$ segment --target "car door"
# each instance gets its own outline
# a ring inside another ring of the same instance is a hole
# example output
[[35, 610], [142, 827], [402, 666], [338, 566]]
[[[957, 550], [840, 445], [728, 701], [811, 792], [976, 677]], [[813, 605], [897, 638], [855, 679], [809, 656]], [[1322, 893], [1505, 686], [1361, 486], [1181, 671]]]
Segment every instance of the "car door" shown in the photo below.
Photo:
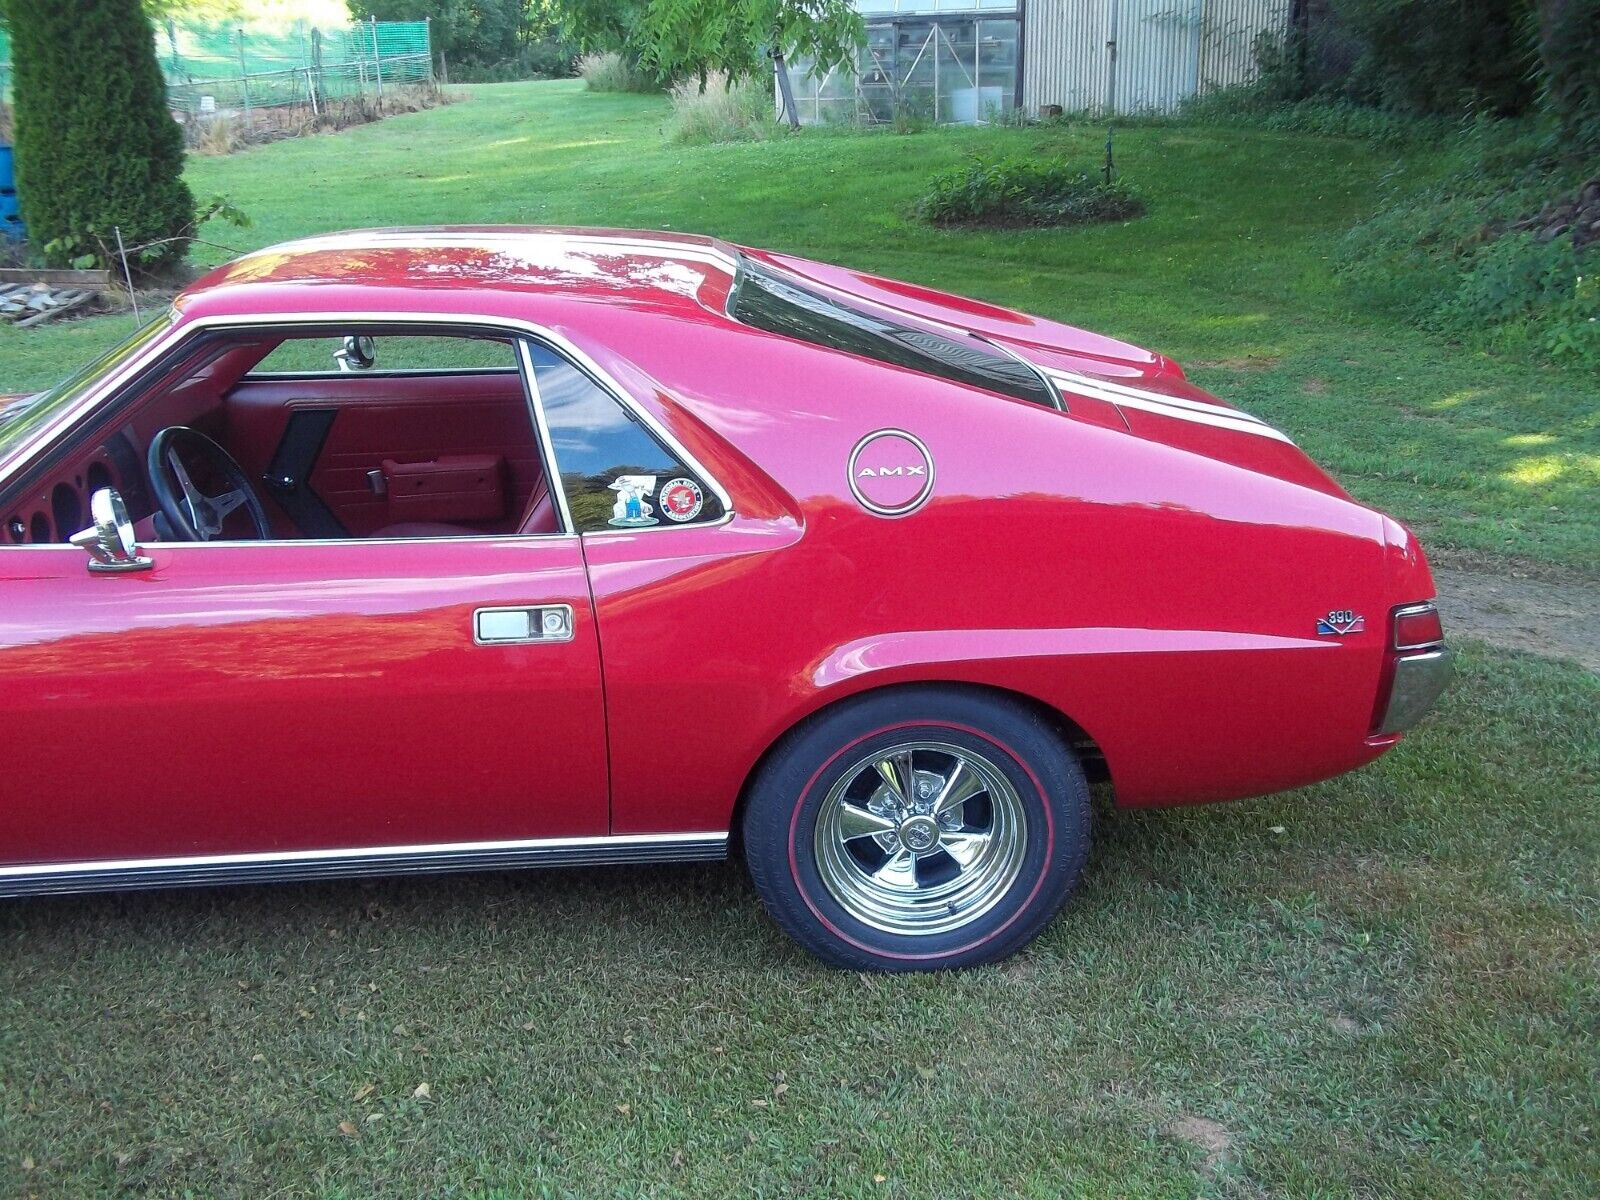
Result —
[[144, 547], [155, 566], [138, 574], [91, 574], [75, 546], [0, 549], [0, 728], [4, 728], [6, 819], [0, 830], [0, 861], [20, 863], [416, 847], [598, 835], [608, 831], [605, 741], [596, 632], [578, 539], [554, 535], [395, 542], [161, 544]]

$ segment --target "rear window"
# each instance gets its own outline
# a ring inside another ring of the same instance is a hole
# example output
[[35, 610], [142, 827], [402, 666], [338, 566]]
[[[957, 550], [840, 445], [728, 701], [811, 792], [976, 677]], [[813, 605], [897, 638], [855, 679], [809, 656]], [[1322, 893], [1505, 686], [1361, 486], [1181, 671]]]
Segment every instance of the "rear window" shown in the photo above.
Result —
[[1033, 368], [976, 338], [959, 339], [857, 310], [803, 286], [744, 258], [728, 308], [731, 318], [753, 327], [983, 389], [1050, 408], [1058, 407], [1055, 395]]

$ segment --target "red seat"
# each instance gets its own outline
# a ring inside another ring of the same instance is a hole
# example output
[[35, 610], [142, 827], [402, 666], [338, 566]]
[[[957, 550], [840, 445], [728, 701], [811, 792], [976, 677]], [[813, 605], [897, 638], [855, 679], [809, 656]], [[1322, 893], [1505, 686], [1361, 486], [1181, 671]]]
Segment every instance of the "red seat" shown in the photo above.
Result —
[[[533, 489], [516, 532], [522, 534], [547, 534], [557, 532], [558, 524], [552, 496], [545, 478], [541, 476]], [[486, 530], [442, 522], [419, 522], [398, 522], [378, 528], [369, 537], [374, 538], [432, 538], [478, 536], [486, 536]]]

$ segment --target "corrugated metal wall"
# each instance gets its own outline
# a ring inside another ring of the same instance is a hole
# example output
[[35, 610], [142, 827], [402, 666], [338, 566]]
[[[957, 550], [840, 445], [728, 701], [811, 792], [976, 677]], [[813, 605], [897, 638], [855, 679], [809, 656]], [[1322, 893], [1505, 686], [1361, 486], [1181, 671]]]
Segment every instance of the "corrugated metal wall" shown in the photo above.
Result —
[[1256, 73], [1254, 46], [1261, 31], [1283, 34], [1289, 27], [1292, 0], [1207, 0], [1199, 64], [1198, 89], [1201, 94], [1251, 81]]
[[1024, 109], [1033, 115], [1041, 104], [1058, 104], [1068, 111], [1103, 111], [1109, 99], [1109, 57], [1105, 46], [1111, 37], [1112, 4], [1106, 0], [1029, 0], [1024, 11]]
[[1287, 28], [1291, 0], [1028, 0], [1024, 21], [1024, 110], [1034, 114], [1042, 104], [1060, 104], [1066, 111], [1113, 112], [1170, 111], [1195, 94], [1251, 81], [1255, 72], [1253, 45], [1261, 31], [1282, 32]]
[[1114, 112], [1169, 111], [1196, 93], [1203, 0], [1121, 0], [1115, 17], [1117, 50], [1112, 67], [1114, 78]]

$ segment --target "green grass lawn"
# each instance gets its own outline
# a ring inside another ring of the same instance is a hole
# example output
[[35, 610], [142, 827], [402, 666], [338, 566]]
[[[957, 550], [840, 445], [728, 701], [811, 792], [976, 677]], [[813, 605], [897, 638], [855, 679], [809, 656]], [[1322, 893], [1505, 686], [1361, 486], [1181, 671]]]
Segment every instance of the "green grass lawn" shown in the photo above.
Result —
[[[1423, 734], [1359, 774], [1271, 800], [1184, 811], [1102, 814], [1083, 890], [1029, 952], [1003, 966], [944, 977], [867, 977], [823, 968], [803, 956], [766, 920], [738, 866], [446, 878], [19, 902], [0, 905], [0, 1195], [627, 1197], [1464, 1197], [1585, 1197], [1600, 1194], [1595, 1025], [1599, 1011], [1600, 681], [1572, 667], [1472, 654], [1452, 698]], [[1232, 1143], [1216, 1160], [1163, 1131], [1194, 1115], [1219, 1123]]]
[[[1103, 153], [1104, 129], [932, 131], [908, 136], [837, 136], [820, 130], [767, 143], [680, 148], [663, 140], [664, 102], [657, 97], [586, 94], [576, 82], [470, 88], [467, 102], [330, 136], [283, 142], [225, 158], [194, 160], [189, 177], [197, 194], [225, 193], [256, 220], [246, 231], [213, 224], [205, 234], [242, 250], [319, 231], [366, 225], [462, 221], [609, 224], [706, 232], [895, 275], [1061, 318], [1162, 350], [1190, 366], [1197, 381], [1281, 425], [1356, 494], [1413, 524], [1433, 546], [1596, 568], [1600, 552], [1600, 381], [1576, 373], [1499, 362], [1352, 310], [1330, 281], [1327, 256], [1339, 233], [1371, 208], [1394, 153], [1352, 141], [1223, 128], [1133, 127], [1116, 138], [1122, 176], [1146, 194], [1152, 212], [1144, 220], [1093, 229], [981, 233], [934, 231], [908, 218], [909, 207], [929, 176], [976, 151], [1064, 153], [1089, 166]], [[0, 392], [39, 388], [129, 329], [128, 319], [105, 319], [19, 332], [0, 328]], [[220, 262], [228, 252], [201, 245], [198, 262]], [[1418, 150], [1409, 169], [1425, 175], [1434, 163]]]
[[[1571, 1197], [1600, 1195], [1600, 729], [1600, 679], [1573, 667], [1468, 648], [1457, 686], [1422, 731], [1368, 770], [1280, 797], [1198, 810], [1098, 814], [1097, 842], [1081, 892], [1032, 949], [1006, 966], [945, 977], [863, 977], [816, 966], [765, 921], [739, 866], [504, 875], [17, 902], [0, 904], [0, 1195], [602, 1197]], [[904, 216], [924, 178], [979, 147], [1063, 149], [1092, 162], [1103, 130], [993, 130], [874, 136], [805, 135], [768, 144], [681, 148], [662, 142], [663, 102], [542, 84], [485, 87], [451, 108], [192, 165], [196, 192], [226, 191], [258, 224], [207, 232], [242, 249], [314, 231], [378, 223], [488, 221], [624, 224], [705, 231], [894, 274], [1070, 320], [1174, 354], [1205, 384], [1282, 425], [1359, 495], [1414, 523], [1436, 547], [1593, 569], [1600, 537], [1596, 381], [1488, 360], [1348, 309], [1327, 277], [1329, 244], [1368, 205], [1389, 158], [1355, 142], [1217, 129], [1152, 126], [1117, 135], [1122, 169], [1152, 203], [1145, 221], [1075, 232], [935, 233]], [[43, 386], [131, 326], [113, 318], [0, 333], [0, 391]], [[1189, 1117], [1217, 1123], [1211, 1152], [1173, 1132]]]

